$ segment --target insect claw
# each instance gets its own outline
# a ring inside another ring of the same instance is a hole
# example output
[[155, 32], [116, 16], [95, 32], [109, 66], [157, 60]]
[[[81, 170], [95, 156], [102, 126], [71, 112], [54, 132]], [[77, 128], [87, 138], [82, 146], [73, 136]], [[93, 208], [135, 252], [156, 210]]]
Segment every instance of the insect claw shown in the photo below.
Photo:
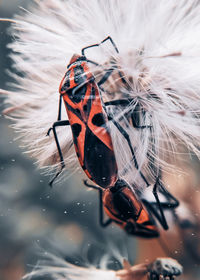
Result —
[[47, 133], [46, 136], [49, 136], [51, 131], [53, 128], [52, 127], [50, 128], [49, 129]]
[[60, 172], [59, 170], [49, 183], [49, 185], [52, 189], [52, 186], [56, 178], [61, 174], [63, 169], [64, 169], [65, 165], [65, 164], [62, 160], [61, 165], [61, 167]]

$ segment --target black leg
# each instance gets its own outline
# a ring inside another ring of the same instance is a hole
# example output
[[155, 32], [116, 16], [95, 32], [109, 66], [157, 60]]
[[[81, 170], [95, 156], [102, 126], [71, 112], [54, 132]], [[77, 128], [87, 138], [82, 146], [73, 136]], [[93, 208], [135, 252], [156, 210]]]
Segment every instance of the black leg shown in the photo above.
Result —
[[157, 205], [160, 213], [160, 217], [158, 214], [157, 217], [158, 219], [161, 224], [166, 231], [168, 228], [168, 227], [164, 213], [159, 199], [157, 191], [158, 187], [158, 183], [156, 180], [156, 182], [153, 189], [153, 194], [156, 200]]
[[169, 228], [167, 223], [166, 220], [166, 219], [163, 212], [162, 207], [159, 209], [160, 213], [160, 214], [158, 213], [157, 208], [156, 208], [154, 203], [150, 203], [150, 202], [144, 199], [142, 199], [143, 204], [145, 205], [148, 211], [154, 215], [165, 230], [167, 230]]
[[58, 116], [57, 121], [60, 121], [61, 119], [61, 115], [62, 101], [62, 95], [60, 95], [59, 101], [59, 105]]
[[143, 116], [144, 117], [146, 113], [143, 108], [142, 109], [140, 103], [137, 103], [134, 109], [135, 110], [132, 110], [131, 114], [131, 118], [133, 126], [134, 127], [140, 129], [152, 128], [152, 125], [140, 125], [141, 121], [141, 116]]
[[122, 73], [118, 68], [114, 60], [114, 62], [111, 61], [111, 64], [113, 64], [113, 66], [107, 70], [106, 71], [105, 75], [102, 78], [98, 83], [99, 88], [103, 83], [105, 83], [114, 70], [118, 70], [118, 74], [119, 74], [121, 80], [126, 87], [130, 90], [131, 88], [127, 82], [124, 78]]
[[134, 100], [132, 99], [118, 99], [116, 100], [112, 100], [104, 103], [105, 106], [115, 105], [113, 106], [120, 105], [126, 105], [124, 106], [129, 105], [130, 105], [130, 103]]
[[159, 190], [161, 194], [165, 197], [167, 201], [165, 202], [160, 202], [161, 205], [163, 209], [173, 209], [179, 206], [179, 202], [165, 187], [162, 183], [160, 179], [162, 178], [162, 172], [160, 168], [159, 169], [157, 173], [159, 173], [158, 174], [154, 188], [155, 186], [156, 190], [158, 186], [160, 187]]
[[[108, 37], [107, 37], [99, 43], [88, 46], [82, 49], [82, 55], [85, 56], [85, 50], [89, 48], [96, 47], [100, 46], [100, 45], [109, 40], [110, 40], [110, 41], [114, 48], [117, 53], [119, 53], [119, 51], [116, 45], [113, 40], [109, 35]], [[115, 69], [117, 69], [117, 67], [115, 66], [107, 70], [105, 74], [102, 78], [98, 84], [98, 86], [102, 85], [106, 81], [113, 71]], [[118, 71], [119, 73], [119, 75], [122, 81], [126, 86], [128, 85], [121, 72], [122, 71]], [[97, 66], [99, 65], [99, 64], [91, 60], [86, 60], [91, 63], [92, 63]]]
[[168, 209], [172, 209], [178, 207], [179, 205], [179, 201], [168, 191], [160, 181], [159, 179], [158, 182], [158, 183], [161, 189], [160, 192], [165, 196], [168, 201], [169, 202], [161, 202], [162, 208]]
[[52, 127], [48, 130], [47, 135], [49, 135], [52, 129], [53, 131], [54, 137], [56, 144], [60, 159], [61, 167], [60, 171], [58, 171], [51, 181], [50, 180], [49, 184], [51, 187], [52, 185], [55, 180], [59, 175], [62, 171], [65, 166], [62, 152], [60, 146], [57, 135], [56, 131], [56, 127], [60, 126], [64, 126], [69, 125], [69, 121], [67, 120], [62, 120], [64, 121], [58, 120], [60, 121], [55, 122]]
[[102, 227], [106, 227], [112, 223], [112, 219], [107, 219], [107, 221], [104, 221], [104, 212], [102, 198], [103, 191], [100, 189], [99, 190], [99, 211], [100, 215], [99, 220], [100, 224]]
[[93, 47], [97, 47], [104, 43], [105, 41], [110, 40], [110, 41], [112, 44], [117, 53], [119, 53], [118, 49], [116, 45], [110, 36], [109, 36], [104, 39], [104, 40], [97, 44], [90, 45], [82, 49], [82, 55], [85, 56], [85, 50]]
[[130, 138], [128, 134], [119, 123], [114, 120], [113, 118], [108, 115], [108, 120], [111, 120], [113, 123], [124, 137], [126, 140], [128, 144], [131, 151], [133, 161], [134, 161], [135, 168], [138, 170], [140, 175], [148, 187], [150, 185], [144, 175], [139, 169], [139, 166], [136, 158], [135, 155], [130, 139]]
[[[148, 202], [147, 200], [143, 199], [142, 201], [148, 209], [157, 219], [165, 230], [169, 229], [168, 228], [168, 226], [163, 210], [172, 210], [178, 206], [179, 204], [178, 200], [171, 194], [167, 191], [158, 178], [156, 181], [156, 182], [153, 189], [153, 193], [156, 200], [156, 202]], [[161, 193], [166, 197], [168, 201], [166, 202], [160, 202], [160, 200], [158, 194], [158, 186], [162, 187], [161, 188]]]
[[[106, 106], [115, 105], [113, 106], [119, 105], [123, 105], [127, 106], [131, 104], [130, 103], [134, 100], [132, 99], [117, 99], [119, 100], [114, 100], [106, 102], [103, 104]], [[134, 127], [138, 129], [142, 129], [151, 128], [153, 127], [150, 125], [146, 125], [142, 126], [138, 125], [136, 119], [138, 119], [138, 117], [136, 115], [139, 111], [132, 110], [131, 114], [131, 118], [133, 126]], [[130, 114], [130, 112], [125, 113], [128, 114]]]
[[98, 83], [98, 87], [99, 87], [106, 82], [109, 77], [115, 69], [115, 68], [112, 67], [108, 69], [108, 71], [107, 69], [105, 74]]
[[108, 219], [107, 221], [104, 221], [104, 211], [103, 207], [102, 196], [103, 192], [102, 189], [97, 186], [91, 185], [87, 183], [87, 180], [82, 181], [84, 182], [84, 185], [90, 188], [91, 188], [95, 189], [99, 191], [99, 219], [100, 225], [103, 227], [107, 227], [111, 222], [112, 224], [112, 219]]
[[96, 189], [94, 190], [98, 190], [101, 189], [97, 186], [93, 185], [87, 183], [87, 180], [83, 180], [84, 185], [89, 188]]

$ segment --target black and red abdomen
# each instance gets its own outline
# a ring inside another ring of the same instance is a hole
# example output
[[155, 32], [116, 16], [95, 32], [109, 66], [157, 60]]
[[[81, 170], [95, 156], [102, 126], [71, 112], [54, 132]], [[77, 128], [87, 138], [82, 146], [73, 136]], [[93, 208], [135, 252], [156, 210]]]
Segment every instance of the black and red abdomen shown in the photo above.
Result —
[[136, 235], [141, 237], [150, 238], [158, 237], [159, 235], [157, 228], [146, 210], [130, 188], [129, 188], [125, 182], [123, 187], [123, 180], [118, 180], [113, 188], [108, 189], [103, 192], [103, 197], [102, 199], [105, 211], [110, 218], [114, 221], [129, 234]]
[[91, 179], [98, 185], [105, 188], [115, 184], [118, 172], [112, 141], [107, 125], [108, 119], [102, 105], [99, 89], [92, 74], [89, 69], [86, 61], [77, 56], [75, 61], [68, 68], [68, 70], [60, 84], [60, 93], [63, 97], [72, 131], [75, 148], [80, 163], [87, 176]]

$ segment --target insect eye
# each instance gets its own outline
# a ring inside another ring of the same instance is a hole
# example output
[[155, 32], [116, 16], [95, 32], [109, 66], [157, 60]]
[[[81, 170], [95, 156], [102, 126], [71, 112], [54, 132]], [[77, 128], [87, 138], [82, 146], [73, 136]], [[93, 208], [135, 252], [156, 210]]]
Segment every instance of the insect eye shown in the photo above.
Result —
[[97, 115], [96, 113], [92, 119], [92, 123], [97, 126], [101, 126], [105, 124], [105, 119], [103, 114], [102, 113], [98, 113]]

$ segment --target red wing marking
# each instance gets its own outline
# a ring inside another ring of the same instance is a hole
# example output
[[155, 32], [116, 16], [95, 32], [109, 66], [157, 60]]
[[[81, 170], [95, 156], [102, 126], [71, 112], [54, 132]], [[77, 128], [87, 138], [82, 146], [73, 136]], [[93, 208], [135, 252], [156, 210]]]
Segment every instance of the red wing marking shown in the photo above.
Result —
[[[113, 146], [111, 137], [107, 127], [108, 119], [106, 114], [103, 108], [101, 101], [99, 90], [97, 87], [96, 83], [92, 83], [93, 86], [95, 90], [95, 98], [92, 102], [91, 110], [89, 115], [88, 122], [88, 126], [93, 132], [109, 149], [113, 151]], [[105, 124], [99, 127], [93, 124], [92, 120], [95, 115], [97, 115], [98, 114], [102, 114]]]

